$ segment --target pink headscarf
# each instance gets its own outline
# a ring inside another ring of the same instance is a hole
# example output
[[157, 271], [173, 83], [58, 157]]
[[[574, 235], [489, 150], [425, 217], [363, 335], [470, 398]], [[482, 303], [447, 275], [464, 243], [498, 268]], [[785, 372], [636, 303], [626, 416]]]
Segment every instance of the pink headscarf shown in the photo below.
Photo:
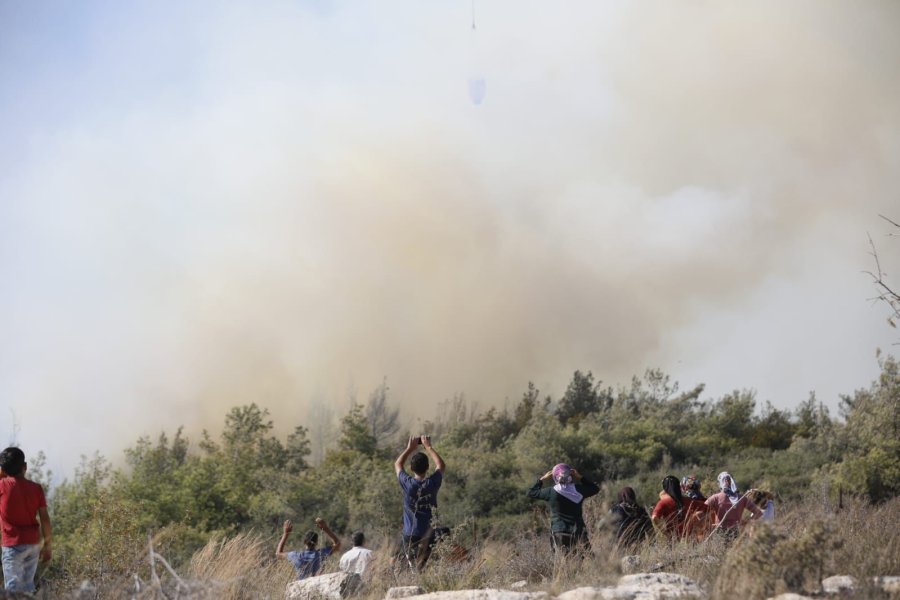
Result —
[[553, 489], [558, 493], [573, 502], [579, 503], [583, 500], [583, 495], [577, 491], [573, 479], [571, 472], [571, 468], [568, 464], [560, 463], [553, 467], [552, 474], [555, 484]]

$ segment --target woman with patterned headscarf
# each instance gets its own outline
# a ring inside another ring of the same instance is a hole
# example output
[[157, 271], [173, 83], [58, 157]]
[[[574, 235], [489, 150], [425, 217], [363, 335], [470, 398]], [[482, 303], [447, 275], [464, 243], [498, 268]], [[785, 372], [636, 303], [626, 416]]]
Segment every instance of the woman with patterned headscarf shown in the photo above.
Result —
[[[599, 491], [599, 485], [586, 479], [574, 468], [564, 463], [560, 463], [537, 480], [526, 493], [529, 498], [547, 501], [551, 512], [551, 541], [554, 549], [568, 551], [576, 547], [589, 548], [589, 542], [582, 512], [584, 498], [596, 495]], [[543, 489], [543, 482], [553, 480], [554, 486]]]
[[681, 483], [681, 489], [684, 497], [705, 502], [706, 498], [701, 491], [701, 481], [697, 475], [691, 474], [682, 478]]

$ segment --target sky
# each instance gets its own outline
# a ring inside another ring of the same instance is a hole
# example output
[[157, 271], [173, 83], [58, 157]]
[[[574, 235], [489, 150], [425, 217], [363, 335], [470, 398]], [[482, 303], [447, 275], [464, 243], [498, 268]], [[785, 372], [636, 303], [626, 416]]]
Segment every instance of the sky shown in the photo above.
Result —
[[871, 236], [889, 280], [900, 268], [900, 242], [883, 216], [900, 219], [900, 5], [894, 1], [706, 1], [352, 0], [144, 2], [0, 0], [0, 434], [32, 453], [42, 449], [56, 473], [69, 474], [81, 455], [98, 451], [116, 462], [135, 439], [184, 426], [190, 438], [204, 428], [219, 431], [229, 407], [255, 402], [271, 411], [279, 432], [344, 414], [353, 396], [362, 401], [385, 380], [408, 425], [433, 417], [440, 402], [460, 393], [480, 407], [514, 405], [530, 382], [558, 398], [576, 369], [591, 372], [606, 385], [623, 385], [649, 368], [660, 368], [686, 388], [704, 382], [706, 400], [744, 388], [781, 409], [793, 409], [812, 392], [835, 411], [841, 395], [868, 386], [879, 372], [876, 349], [897, 354], [898, 333], [887, 325], [888, 308], [873, 301]]

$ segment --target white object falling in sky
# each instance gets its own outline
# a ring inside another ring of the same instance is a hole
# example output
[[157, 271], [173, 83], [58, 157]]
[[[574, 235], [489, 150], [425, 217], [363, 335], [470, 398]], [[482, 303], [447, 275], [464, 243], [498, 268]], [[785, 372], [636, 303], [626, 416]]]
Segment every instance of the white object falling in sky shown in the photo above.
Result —
[[486, 94], [486, 83], [484, 78], [470, 78], [468, 82], [470, 98], [473, 104], [480, 105], [483, 101]]
[[[468, 86], [469, 98], [474, 105], [480, 105], [483, 101], [486, 95], [486, 83], [485, 78], [481, 75], [474, 75], [468, 79]], [[472, 0], [472, 20], [471, 29], [473, 37], [472, 44], [474, 48], [477, 44], [477, 39], [475, 38], [477, 31], [475, 20], [475, 0]], [[473, 64], [477, 64], [477, 60], [473, 58]], [[472, 56], [476, 55], [475, 49]]]

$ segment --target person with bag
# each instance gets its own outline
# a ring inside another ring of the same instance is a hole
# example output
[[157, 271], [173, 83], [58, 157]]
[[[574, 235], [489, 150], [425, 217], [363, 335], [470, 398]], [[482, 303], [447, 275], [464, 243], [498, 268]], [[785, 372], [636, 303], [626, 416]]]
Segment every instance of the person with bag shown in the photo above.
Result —
[[[403, 556], [411, 565], [414, 561], [418, 569], [423, 568], [429, 557], [435, 541], [434, 510], [437, 506], [437, 496], [441, 487], [446, 466], [442, 458], [433, 447], [429, 436], [422, 435], [409, 438], [407, 446], [397, 458], [394, 465], [399, 484], [403, 494], [403, 527], [402, 534]], [[435, 464], [435, 471], [428, 476], [429, 460], [425, 453], [415, 451], [419, 444], [423, 446]], [[407, 458], [410, 458], [411, 475], [404, 470]]]

